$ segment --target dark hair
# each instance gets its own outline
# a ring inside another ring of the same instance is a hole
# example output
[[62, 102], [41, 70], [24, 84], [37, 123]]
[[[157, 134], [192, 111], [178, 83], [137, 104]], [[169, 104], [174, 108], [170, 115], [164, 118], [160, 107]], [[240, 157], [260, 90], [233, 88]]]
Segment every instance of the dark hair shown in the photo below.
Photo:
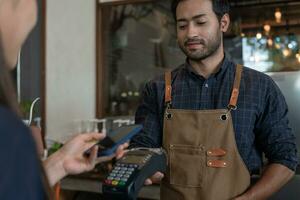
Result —
[[[213, 10], [217, 17], [220, 22], [221, 19], [226, 13], [229, 14], [230, 8], [228, 0], [211, 0], [212, 2]], [[176, 15], [176, 10], [178, 6], [178, 4], [182, 1], [186, 1], [184, 0], [173, 0], [171, 6], [171, 10], [175, 21], [177, 20]]]
[[6, 63], [4, 56], [4, 52], [2, 43], [1, 34], [0, 35], [0, 105], [4, 106], [8, 108], [14, 112], [19, 116], [20, 116], [20, 112], [19, 107], [17, 102], [17, 98], [15, 90], [15, 87], [12, 80], [10, 70], [9, 72], [9, 68]]

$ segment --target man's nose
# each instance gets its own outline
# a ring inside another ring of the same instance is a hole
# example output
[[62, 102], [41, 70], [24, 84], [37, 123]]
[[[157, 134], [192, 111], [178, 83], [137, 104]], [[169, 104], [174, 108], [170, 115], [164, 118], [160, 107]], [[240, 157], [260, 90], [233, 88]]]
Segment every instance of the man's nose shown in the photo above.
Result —
[[195, 26], [191, 23], [188, 27], [187, 32], [187, 37], [189, 38], [193, 38], [198, 36], [198, 32]]

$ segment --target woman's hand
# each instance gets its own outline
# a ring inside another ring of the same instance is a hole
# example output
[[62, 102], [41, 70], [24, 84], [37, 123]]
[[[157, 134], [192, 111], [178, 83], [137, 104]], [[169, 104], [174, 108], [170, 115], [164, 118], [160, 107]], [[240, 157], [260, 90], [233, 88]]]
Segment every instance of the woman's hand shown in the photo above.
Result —
[[[67, 142], [62, 148], [55, 153], [50, 156], [44, 163], [45, 170], [49, 180], [51, 186], [58, 182], [62, 178], [70, 174], [77, 174], [92, 170], [98, 163], [110, 160], [115, 157], [119, 158], [122, 157], [125, 152], [125, 149], [128, 147], [128, 143], [119, 146], [115, 154], [109, 156], [101, 157], [97, 158], [98, 145], [94, 145], [100, 140], [106, 136], [104, 134], [94, 133], [84, 133], [76, 136], [72, 139]], [[85, 152], [92, 147], [89, 156], [85, 155]]]
[[[105, 137], [105, 134], [93, 133], [85, 133], [76, 136], [72, 139], [65, 143], [61, 149], [57, 151], [57, 153], [62, 159], [62, 163], [63, 171], [64, 169], [66, 175], [71, 174], [77, 174], [92, 170], [95, 166], [98, 163], [96, 159], [97, 157], [98, 146], [94, 144], [98, 143], [97, 142]], [[85, 153], [88, 149], [92, 148], [89, 155], [85, 155]]]

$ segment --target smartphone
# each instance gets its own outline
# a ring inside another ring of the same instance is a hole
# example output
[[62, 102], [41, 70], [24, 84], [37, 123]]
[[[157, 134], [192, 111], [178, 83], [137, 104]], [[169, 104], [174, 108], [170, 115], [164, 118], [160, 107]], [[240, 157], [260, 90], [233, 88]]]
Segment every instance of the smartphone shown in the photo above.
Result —
[[[137, 134], [142, 130], [143, 126], [141, 125], [126, 125], [115, 129], [109, 132], [105, 138], [100, 141], [96, 144], [99, 148], [98, 153], [98, 157], [103, 156], [108, 156], [113, 154], [117, 150], [118, 146], [130, 140], [133, 136]], [[86, 153], [88, 155], [90, 152], [90, 148]]]

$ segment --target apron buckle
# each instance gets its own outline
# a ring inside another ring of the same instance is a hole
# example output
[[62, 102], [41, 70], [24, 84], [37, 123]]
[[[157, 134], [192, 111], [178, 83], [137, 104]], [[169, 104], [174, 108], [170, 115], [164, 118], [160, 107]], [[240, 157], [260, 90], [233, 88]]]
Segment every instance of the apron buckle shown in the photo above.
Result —
[[165, 116], [167, 120], [169, 120], [174, 116], [169, 112], [168, 111], [171, 107], [171, 102], [167, 102], [166, 105]]
[[168, 121], [169, 120], [172, 118], [172, 114], [170, 113], [166, 113], [166, 117]]
[[238, 108], [236, 107], [238, 106], [234, 105], [229, 104], [227, 107], [230, 113], [231, 110], [236, 110]]
[[228, 118], [228, 113], [232, 111], [232, 110], [236, 110], [237, 108], [237, 106], [235, 105], [228, 104], [230, 105], [227, 106], [228, 110], [226, 113], [221, 115], [220, 118], [222, 121], [226, 121]]

